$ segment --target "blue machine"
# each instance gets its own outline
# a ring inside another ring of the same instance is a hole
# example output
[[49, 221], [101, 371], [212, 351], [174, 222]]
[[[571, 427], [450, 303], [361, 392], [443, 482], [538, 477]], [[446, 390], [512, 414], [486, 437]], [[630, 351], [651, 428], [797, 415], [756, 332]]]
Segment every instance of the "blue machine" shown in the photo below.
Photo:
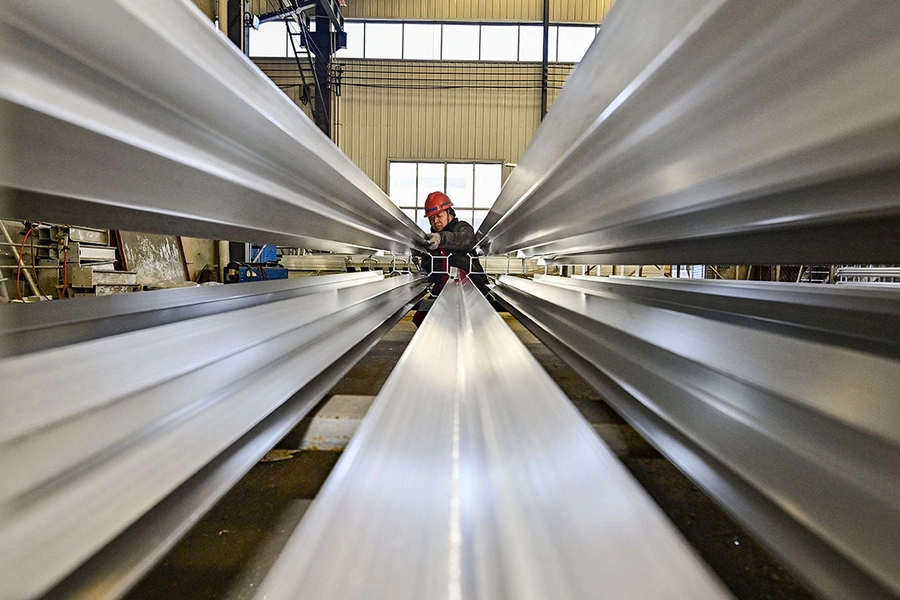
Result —
[[278, 262], [277, 249], [277, 245], [267, 245], [250, 244], [250, 262], [254, 264], [259, 263], [269, 264]]
[[237, 283], [263, 281], [267, 280], [288, 279], [288, 269], [277, 263], [243, 263], [233, 262], [228, 264], [226, 268], [225, 279], [225, 283]]

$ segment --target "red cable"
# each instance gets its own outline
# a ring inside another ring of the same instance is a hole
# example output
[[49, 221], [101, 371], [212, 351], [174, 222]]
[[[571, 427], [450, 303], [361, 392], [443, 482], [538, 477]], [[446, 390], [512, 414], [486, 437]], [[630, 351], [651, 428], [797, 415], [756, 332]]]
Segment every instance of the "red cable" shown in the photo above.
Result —
[[23, 299], [20, 287], [21, 272], [23, 264], [24, 250], [28, 238], [34, 230], [34, 225], [32, 225], [24, 237], [21, 246], [18, 259], [16, 282], [16, 290], [19, 301]]

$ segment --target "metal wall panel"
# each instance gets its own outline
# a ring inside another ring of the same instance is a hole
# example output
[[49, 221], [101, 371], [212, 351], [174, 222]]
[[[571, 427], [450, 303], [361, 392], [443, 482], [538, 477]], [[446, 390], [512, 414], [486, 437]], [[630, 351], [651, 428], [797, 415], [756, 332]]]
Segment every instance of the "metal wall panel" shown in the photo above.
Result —
[[[390, 159], [502, 160], [506, 163], [516, 163], [540, 122], [540, 66], [533, 64], [346, 60], [341, 63], [340, 96], [335, 99], [335, 142], [362, 170], [387, 191], [388, 163]], [[559, 64], [551, 69], [551, 85], [561, 86], [571, 66]], [[551, 90], [550, 98], [554, 98], [557, 90]], [[505, 167], [504, 176], [508, 175], [511, 168]]]
[[524, 2], [508, 2], [500, 3], [483, 0], [460, 0], [456, 2], [441, 2], [437, 0], [427, 0], [420, 2], [405, 2], [401, 0], [366, 0], [349, 2], [343, 13], [346, 18], [450, 20], [480, 21], [485, 20], [532, 21], [541, 20], [542, 1], [538, 0], [531, 0]]
[[[492, 21], [536, 22], [542, 21], [543, 2], [539, 0], [529, 0], [525, 2], [492, 2], [488, 0], [459, 0], [455, 2], [442, 2], [438, 0], [427, 0], [419, 2], [409, 2], [401, 0], [352, 0], [342, 11], [343, 17], [353, 19], [398, 19], [431, 20]], [[614, 3], [614, 0], [568, 0], [550, 2], [550, 21], [555, 22], [601, 23]], [[271, 0], [250, 0], [250, 14], [263, 14], [272, 11], [277, 4]], [[194, 0], [201, 5], [209, 0]]]
[[567, 0], [563, 1], [555, 1], [550, 3], [550, 22], [602, 23], [606, 16], [613, 5], [615, 0]]
[[[488, 0], [459, 0], [455, 2], [441, 2], [437, 0], [428, 0], [420, 2], [406, 2], [402, 0], [352, 0], [343, 11], [345, 18], [455, 20], [481, 21], [490, 20], [515, 21], [541, 21], [543, 4], [542, 0], [529, 0], [525, 2], [492, 2]], [[551, 2], [550, 21], [561, 21], [593, 23], [601, 22], [613, 4], [614, 0], [567, 0]]]

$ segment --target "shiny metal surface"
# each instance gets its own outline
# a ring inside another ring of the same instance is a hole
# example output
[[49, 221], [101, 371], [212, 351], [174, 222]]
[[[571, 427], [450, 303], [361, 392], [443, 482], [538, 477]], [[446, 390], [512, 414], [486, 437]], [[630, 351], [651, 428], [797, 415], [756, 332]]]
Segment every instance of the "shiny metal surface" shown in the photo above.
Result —
[[645, 492], [637, 484], [477, 290], [468, 280], [448, 283], [380, 393], [361, 426], [257, 594], [258, 599], [305, 598], [729, 598]]
[[895, 76], [900, 59], [900, 5], [876, 0], [749, 3], [738, 0], [687, 0], [666, 4], [645, 0], [616, 4], [583, 61], [577, 67], [502, 190], [480, 230], [490, 254], [522, 249], [528, 255], [565, 256], [567, 261], [591, 264], [798, 264], [844, 264], [897, 261], [900, 242], [900, 80]]
[[4, 133], [0, 153], [0, 213], [4, 218], [38, 220], [239, 241], [251, 241], [341, 251], [370, 248], [404, 252], [422, 235], [421, 230], [284, 95], [206, 19], [192, 3], [170, 0], [148, 3], [137, 0], [89, 0], [72, 4], [44, 1], [3, 0], [0, 4], [0, 128]]
[[[611, 282], [604, 278], [543, 277], [533, 282], [508, 276], [501, 278], [493, 293], [550, 347], [562, 356], [647, 438], [803, 576], [811, 588], [830, 598], [890, 598], [900, 595], [900, 553], [896, 541], [900, 525], [900, 413], [900, 372], [895, 333], [899, 323], [896, 294], [888, 291], [860, 302], [868, 292], [807, 286], [694, 285], [675, 282], [672, 290], [657, 282]], [[873, 326], [856, 330], [857, 323], [878, 318]]]
[[44, 303], [25, 308], [17, 305], [0, 305], [0, 358], [19, 355], [199, 317], [306, 295], [326, 288], [334, 289], [382, 279], [382, 272], [373, 271], [365, 273], [336, 274], [298, 279], [264, 281], [195, 288], [146, 291], [139, 294], [129, 294], [73, 299], [64, 303]]
[[[171, 514], [194, 520], [201, 514], [171, 501], [173, 491], [193, 498], [189, 506], [207, 507], [228, 488], [221, 480], [234, 482], [241, 472], [220, 473], [211, 465], [232, 460], [247, 468], [279, 438], [328, 388], [323, 373], [346, 371], [348, 355], [358, 356], [359, 347], [392, 318], [407, 311], [424, 290], [424, 280], [411, 275], [383, 279], [364, 274], [351, 286], [338, 275], [330, 285], [308, 286], [306, 294], [37, 351], [0, 360], [5, 397], [0, 410], [0, 572], [5, 598], [33, 598], [47, 591], [110, 543], [132, 548], [122, 555], [115, 551], [104, 569], [121, 570], [128, 582], [153, 563], [143, 552], [158, 557], [188, 525]], [[144, 533], [126, 543], [117, 541], [117, 536], [136, 528]], [[144, 516], [166, 522], [156, 527], [143, 521]], [[293, 396], [294, 410], [281, 410]], [[41, 372], [40, 385], [35, 385], [35, 372]], [[215, 491], [198, 492], [205, 484]], [[76, 578], [92, 580], [90, 572]]]
[[863, 290], [817, 284], [724, 280], [574, 276], [570, 278], [549, 277], [541, 281], [601, 296], [617, 298], [651, 306], [670, 309], [714, 320], [783, 334], [816, 342], [850, 348], [891, 358], [900, 358], [900, 298], [894, 290]]

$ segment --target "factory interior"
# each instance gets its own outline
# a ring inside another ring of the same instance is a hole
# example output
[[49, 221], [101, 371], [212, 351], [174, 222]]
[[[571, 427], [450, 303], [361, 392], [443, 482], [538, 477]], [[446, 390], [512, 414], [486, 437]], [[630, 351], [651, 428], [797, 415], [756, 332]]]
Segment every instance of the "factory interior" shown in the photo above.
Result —
[[[867, 600], [900, 598], [900, 3], [874, 0], [763, 2], [736, 0], [528, 0], [523, 2], [360, 0], [0, 0], [0, 600], [589, 599]], [[451, 233], [468, 223], [475, 245], [448, 249]]]

